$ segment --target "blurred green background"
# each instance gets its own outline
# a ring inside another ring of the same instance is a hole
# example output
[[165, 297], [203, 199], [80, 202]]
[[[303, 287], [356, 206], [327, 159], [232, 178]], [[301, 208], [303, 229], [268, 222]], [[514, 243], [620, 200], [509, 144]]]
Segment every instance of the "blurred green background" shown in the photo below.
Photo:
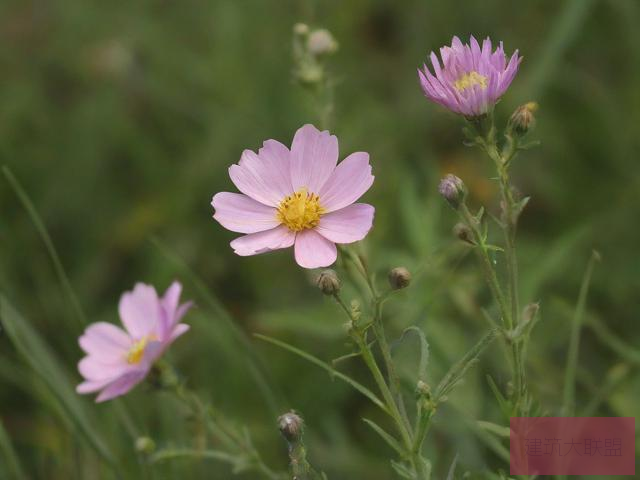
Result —
[[[186, 317], [193, 330], [174, 345], [169, 356], [190, 384], [235, 423], [248, 426], [267, 464], [284, 470], [287, 454], [274, 417], [292, 407], [305, 415], [310, 459], [331, 478], [393, 479], [389, 448], [360, 420], [363, 416], [387, 422], [362, 396], [302, 359], [250, 337], [256, 331], [288, 341], [327, 361], [350, 351], [338, 310], [313, 287], [311, 274], [295, 266], [291, 250], [249, 258], [235, 257], [227, 243], [236, 236], [211, 220], [210, 198], [220, 190], [235, 191], [226, 171], [246, 147], [254, 150], [271, 137], [289, 145], [297, 127], [318, 120], [310, 94], [292, 80], [291, 31], [296, 21], [329, 28], [341, 45], [329, 68], [337, 83], [331, 129], [340, 139], [341, 158], [356, 150], [369, 151], [377, 180], [365, 199], [377, 207], [375, 228], [364, 243], [382, 286], [390, 266], [407, 265], [417, 276], [411, 288], [394, 298], [387, 310], [388, 332], [395, 338], [411, 323], [424, 328], [431, 346], [430, 378], [435, 382], [487, 329], [479, 310], [490, 302], [471, 254], [450, 235], [455, 215], [437, 195], [437, 182], [444, 173], [455, 172], [469, 185], [474, 202], [496, 209], [490, 163], [477, 151], [461, 145], [460, 119], [423, 99], [415, 69], [453, 35], [502, 38], [509, 53], [517, 47], [524, 56], [519, 74], [496, 110], [502, 123], [516, 106], [532, 99], [540, 103], [536, 133], [543, 146], [520, 155], [513, 168], [515, 185], [532, 199], [521, 221], [519, 251], [524, 301], [540, 301], [542, 319], [534, 332], [528, 368], [531, 387], [545, 413], [559, 413], [570, 321], [586, 265], [594, 248], [603, 256], [593, 275], [580, 352], [577, 412], [601, 416], [638, 416], [639, 377], [640, 209], [640, 3], [634, 0], [454, 1], [275, 1], [243, 0], [106, 2], [71, 0], [52, 2], [5, 0], [0, 3], [0, 162], [12, 170], [40, 213], [88, 320], [116, 322], [119, 295], [140, 280], [164, 290], [175, 277], [199, 306]], [[12, 448], [29, 479], [112, 478], [112, 474], [79, 433], [29, 358], [35, 346], [19, 354], [7, 335], [0, 333], [0, 418], [6, 435], [0, 435], [0, 478], [11, 478]], [[74, 367], [82, 355], [76, 340], [82, 329], [37, 230], [4, 176], [0, 180], [0, 290], [45, 341], [73, 386], [81, 380]], [[442, 479], [457, 453], [461, 471], [470, 470], [474, 479], [508, 467], [490, 435], [479, 430], [474, 420], [502, 421], [484, 375], [490, 372], [503, 390], [509, 377], [497, 343], [438, 413], [424, 450]], [[160, 447], [190, 445], [193, 428], [179, 404], [142, 386], [122, 401], [94, 406], [90, 398], [76, 398], [67, 408], [80, 409], [129, 478], [145, 478], [133, 446], [136, 435], [149, 434]], [[153, 478], [231, 479], [231, 467], [219, 462], [172, 460], [153, 466]], [[398, 350], [409, 396], [414, 382], [418, 343], [408, 338]], [[271, 406], [256, 382], [246, 346], [262, 359], [274, 396]], [[356, 358], [339, 366], [368, 385], [365, 368]], [[130, 410], [134, 432], [122, 423], [122, 409]], [[228, 322], [227, 314], [250, 342], [243, 343]]]

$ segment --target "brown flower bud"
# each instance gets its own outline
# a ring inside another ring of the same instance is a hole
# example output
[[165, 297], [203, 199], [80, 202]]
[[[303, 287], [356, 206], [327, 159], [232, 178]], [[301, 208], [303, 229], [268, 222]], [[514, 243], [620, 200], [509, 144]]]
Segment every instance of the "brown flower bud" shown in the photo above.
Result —
[[509, 130], [510, 130], [517, 135], [522, 136], [524, 135], [534, 127], [535, 123], [535, 118], [534, 114], [538, 108], [538, 104], [535, 102], [529, 102], [517, 108], [512, 115], [509, 121]]
[[280, 431], [288, 442], [296, 442], [300, 440], [302, 436], [304, 425], [303, 419], [294, 411], [287, 412], [278, 418], [278, 423]]
[[410, 284], [411, 280], [411, 273], [404, 267], [396, 267], [391, 270], [388, 275], [388, 280], [390, 285], [392, 289], [397, 290], [405, 288]]
[[467, 190], [462, 180], [458, 177], [452, 174], [447, 174], [440, 182], [438, 189], [443, 198], [456, 210], [464, 200], [467, 194]]
[[322, 271], [317, 278], [316, 283], [319, 289], [326, 295], [334, 295], [339, 292], [341, 287], [341, 283], [335, 271], [330, 269]]
[[456, 223], [453, 228], [453, 234], [460, 240], [471, 245], [475, 245], [475, 242], [473, 238], [473, 234], [470, 228], [466, 224], [462, 223]]

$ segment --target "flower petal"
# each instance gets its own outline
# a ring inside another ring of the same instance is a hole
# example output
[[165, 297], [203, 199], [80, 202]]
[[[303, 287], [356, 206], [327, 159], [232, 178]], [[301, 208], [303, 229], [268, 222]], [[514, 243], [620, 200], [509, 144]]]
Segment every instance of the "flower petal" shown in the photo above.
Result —
[[330, 135], [328, 131], [319, 131], [313, 125], [307, 124], [300, 128], [296, 133], [293, 140], [291, 150], [291, 178], [293, 190], [297, 191], [302, 188], [306, 188], [311, 193], [318, 193], [335, 168], [338, 160], [338, 141], [335, 135]]
[[322, 216], [319, 224], [315, 230], [328, 240], [337, 243], [352, 243], [363, 239], [367, 234], [372, 226], [375, 210], [373, 206], [367, 204], [357, 203], [348, 206], [344, 208]]
[[124, 293], [121, 298], [119, 304], [119, 314], [122, 322], [126, 329], [134, 340], [138, 340], [149, 335], [158, 334], [161, 321], [161, 305], [156, 291], [154, 287], [141, 283], [137, 283], [133, 291]]
[[83, 351], [103, 361], [110, 362], [120, 357], [130, 346], [131, 340], [128, 334], [120, 328], [112, 324], [105, 322], [98, 322], [90, 325], [79, 339], [79, 344]]
[[83, 377], [87, 380], [94, 381], [113, 379], [121, 375], [130, 368], [123, 355], [118, 362], [109, 364], [99, 361], [96, 357], [90, 356], [83, 357], [78, 364], [78, 370]]
[[190, 328], [190, 325], [184, 324], [178, 324], [173, 330], [169, 338], [169, 342], [173, 342], [174, 341], [180, 336], [187, 332]]
[[290, 230], [284, 224], [270, 230], [247, 235], [237, 238], [230, 243], [236, 254], [243, 256], [248, 256], [262, 253], [273, 250], [289, 247], [293, 245], [295, 238], [295, 233]]
[[96, 403], [107, 401], [127, 393], [142, 380], [143, 380], [147, 373], [147, 370], [135, 370], [127, 373], [112, 382], [100, 393], [96, 399]]
[[80, 394], [86, 394], [93, 393], [104, 388], [107, 385], [113, 381], [112, 379], [103, 380], [95, 381], [90, 380], [83, 382], [76, 387], [76, 392]]
[[291, 184], [289, 150], [282, 144], [274, 140], [267, 140], [257, 154], [250, 150], [244, 150], [239, 164], [229, 167], [229, 173], [233, 182], [241, 192], [263, 204], [270, 206], [277, 206], [283, 198], [293, 193]]
[[297, 233], [295, 241], [295, 257], [297, 264], [304, 268], [313, 268], [326, 267], [334, 263], [337, 258], [337, 250], [335, 244], [318, 233], [314, 230], [305, 230]]
[[321, 205], [328, 213], [342, 208], [353, 203], [365, 193], [371, 186], [374, 180], [369, 162], [369, 154], [365, 152], [356, 152], [350, 155], [337, 166], [328, 180], [319, 193]]
[[240, 233], [253, 233], [267, 230], [275, 227], [280, 223], [276, 215], [276, 209], [262, 204], [252, 199], [245, 195], [226, 192], [221, 192], [214, 196], [211, 203], [215, 210], [214, 217], [220, 224], [229, 230]]

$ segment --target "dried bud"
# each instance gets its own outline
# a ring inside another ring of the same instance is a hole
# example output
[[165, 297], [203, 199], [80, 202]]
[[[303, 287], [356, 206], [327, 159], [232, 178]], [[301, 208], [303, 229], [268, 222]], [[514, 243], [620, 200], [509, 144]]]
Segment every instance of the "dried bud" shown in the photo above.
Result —
[[392, 289], [397, 290], [405, 288], [410, 284], [411, 280], [411, 274], [406, 268], [402, 267], [396, 267], [391, 270], [388, 275], [388, 280], [390, 285]]
[[280, 431], [287, 441], [291, 443], [299, 441], [302, 436], [304, 424], [303, 420], [295, 411], [291, 411], [284, 414], [278, 418], [278, 423]]
[[539, 310], [539, 304], [537, 303], [531, 303], [527, 305], [526, 305], [523, 311], [522, 317], [524, 325], [525, 324], [527, 324], [533, 320], [536, 316]]
[[339, 292], [341, 287], [341, 283], [335, 271], [330, 269], [328, 269], [321, 272], [317, 278], [316, 284], [321, 291], [326, 295], [334, 295]]
[[338, 44], [331, 33], [325, 29], [313, 30], [309, 36], [307, 42], [308, 51], [315, 56], [320, 56], [334, 53], [338, 48]]
[[471, 245], [475, 245], [475, 242], [473, 238], [473, 234], [470, 228], [466, 224], [462, 223], [457, 223], [453, 228], [453, 234], [460, 240]]
[[453, 174], [447, 174], [440, 182], [438, 189], [443, 198], [456, 210], [466, 197], [467, 192], [466, 188], [462, 180]]
[[309, 28], [307, 24], [303, 23], [297, 23], [293, 26], [293, 30], [294, 34], [302, 36], [308, 34], [309, 32]]
[[149, 437], [138, 437], [135, 442], [135, 450], [140, 453], [146, 454], [150, 454], [154, 452], [156, 447], [154, 440]]
[[509, 130], [516, 134], [516, 135], [523, 136], [535, 126], [535, 118], [534, 114], [538, 108], [538, 104], [535, 102], [529, 102], [517, 108], [512, 115], [509, 121]]

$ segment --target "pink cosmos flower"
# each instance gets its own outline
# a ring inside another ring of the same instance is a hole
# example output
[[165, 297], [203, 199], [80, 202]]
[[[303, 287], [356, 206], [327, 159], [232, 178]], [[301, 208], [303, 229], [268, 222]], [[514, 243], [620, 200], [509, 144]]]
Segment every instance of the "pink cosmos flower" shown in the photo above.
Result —
[[220, 224], [231, 231], [247, 234], [232, 241], [231, 246], [237, 255], [246, 256], [294, 246], [296, 263], [305, 268], [327, 267], [337, 259], [336, 243], [352, 243], [364, 238], [372, 226], [374, 209], [370, 204], [355, 203], [373, 184], [368, 152], [354, 152], [338, 164], [338, 139], [327, 131], [320, 131], [311, 125], [304, 125], [296, 133], [290, 150], [276, 140], [266, 140], [257, 154], [249, 150], [244, 151], [238, 164], [232, 165], [229, 170], [230, 177], [242, 194], [222, 192], [213, 196], [214, 217]]
[[440, 49], [442, 67], [436, 54], [431, 52], [430, 57], [435, 77], [426, 64], [418, 72], [420, 83], [426, 97], [456, 113], [469, 117], [479, 116], [490, 111], [509, 86], [516, 74], [522, 58], [516, 50], [507, 64], [502, 42], [496, 50], [492, 52], [492, 43], [488, 37], [484, 40], [481, 48], [476, 39], [471, 35], [470, 45], [462, 43], [458, 37], [453, 37], [451, 48], [447, 46]]
[[134, 290], [123, 294], [119, 304], [119, 314], [125, 330], [107, 322], [98, 322], [90, 325], [79, 339], [79, 345], [87, 355], [79, 362], [78, 368], [85, 380], [75, 390], [82, 395], [101, 391], [95, 402], [103, 402], [126, 393], [144, 379], [155, 362], [175, 339], [189, 330], [189, 326], [179, 322], [193, 303], [178, 304], [182, 288], [178, 281], [172, 283], [161, 299], [153, 286], [137, 283]]

